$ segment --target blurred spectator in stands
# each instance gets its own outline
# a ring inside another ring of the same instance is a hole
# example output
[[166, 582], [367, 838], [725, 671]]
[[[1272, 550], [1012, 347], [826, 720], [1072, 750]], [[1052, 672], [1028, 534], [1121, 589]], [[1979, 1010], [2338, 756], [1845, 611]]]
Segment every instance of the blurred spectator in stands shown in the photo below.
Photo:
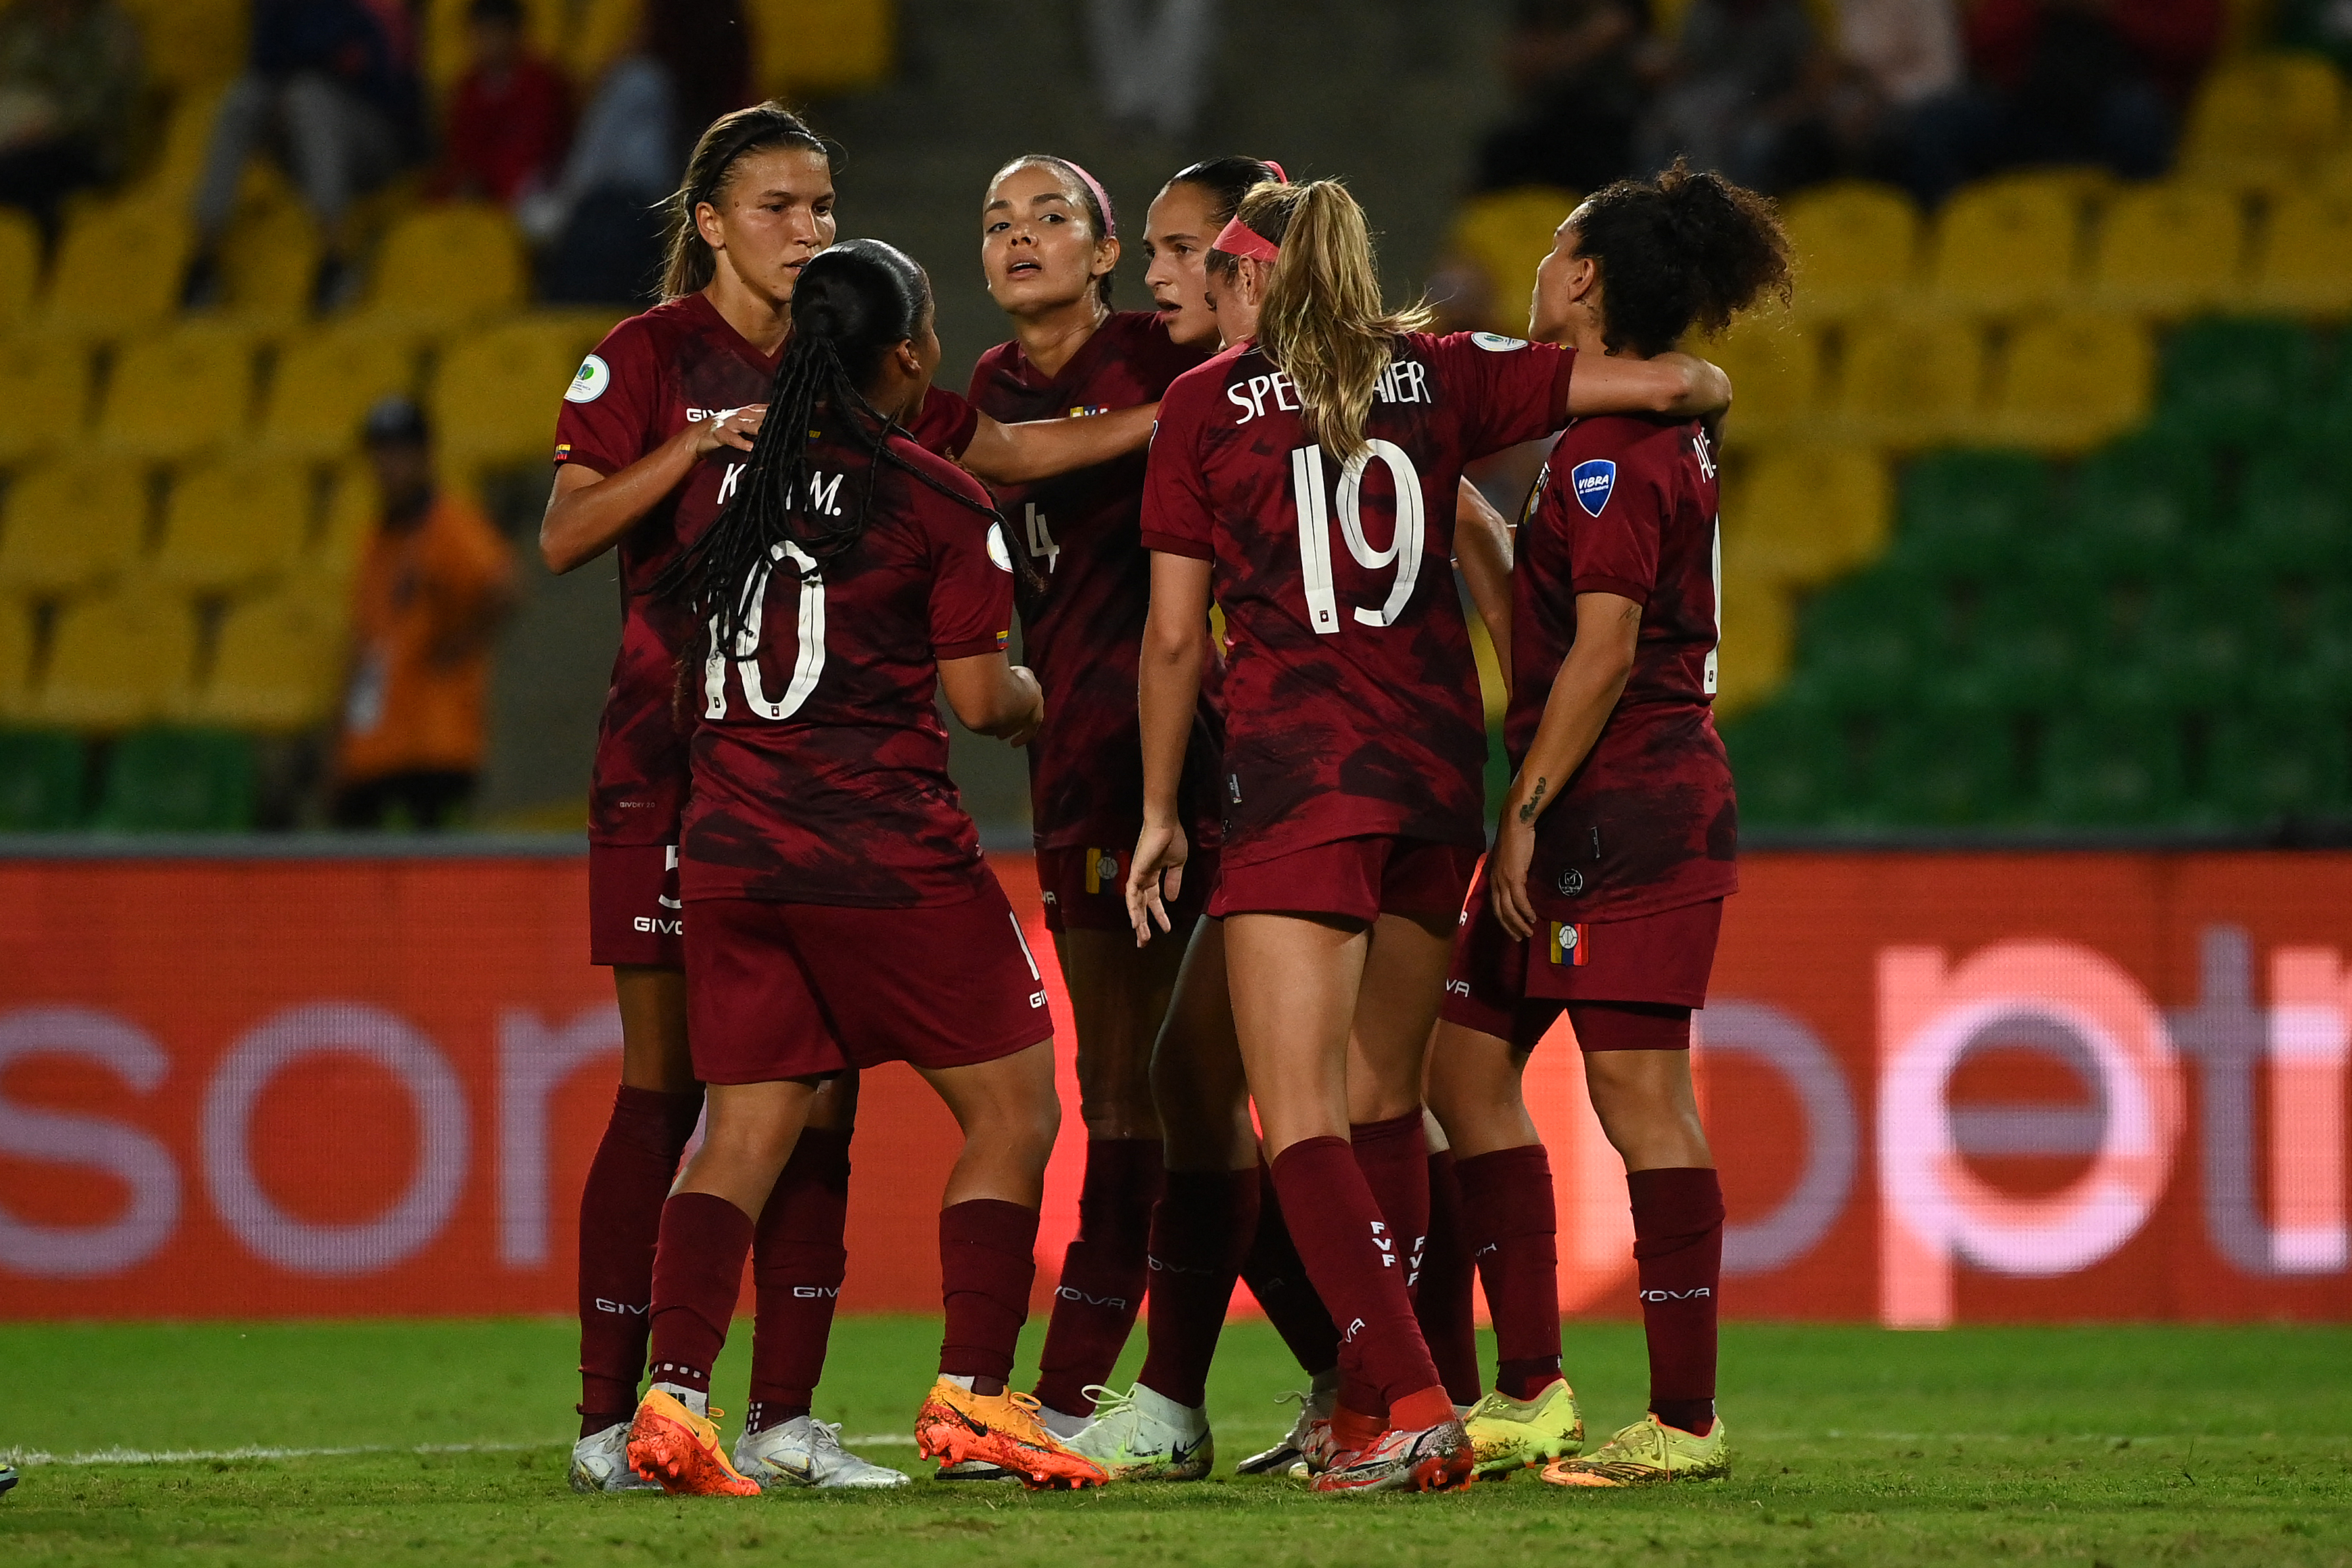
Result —
[[512, 562], [507, 545], [476, 505], [436, 488], [428, 423], [415, 402], [394, 395], [375, 403], [362, 431], [383, 507], [382, 519], [355, 578], [352, 610], [352, 666], [336, 766], [331, 820], [341, 828], [383, 828], [398, 814], [419, 830], [446, 827], [473, 794], [486, 747], [484, 718], [492, 638], [516, 602]]
[[16, 0], [0, 13], [0, 204], [30, 211], [49, 241], [55, 238], [60, 204], [71, 192], [111, 180], [121, 172], [140, 80], [140, 40], [135, 24], [114, 0]]
[[[1838, 48], [1818, 54], [1807, 94], [1813, 109], [1782, 141], [1767, 188], [1780, 192], [1839, 176], [1863, 176], [1919, 186], [1939, 183], [1919, 171], [1948, 141], [1949, 126], [1966, 99], [1963, 53], [1953, 0], [1838, 0]], [[1936, 188], [1922, 198], [1933, 201], [1943, 193]]]
[[471, 61], [451, 90], [443, 137], [442, 157], [429, 189], [436, 196], [485, 200], [509, 205], [553, 183], [564, 156], [572, 124], [571, 89], [562, 73], [526, 47], [522, 0], [473, 0], [467, 11]]
[[1179, 138], [1190, 132], [1208, 88], [1218, 30], [1216, 0], [1087, 0], [1087, 28], [1098, 86], [1107, 112], [1113, 120], [1150, 126], [1165, 137]]
[[2352, 0], [2284, 0], [2278, 8], [2275, 41], [2281, 47], [2315, 51], [2331, 57], [2340, 69], [2352, 74]]
[[1486, 136], [1479, 150], [1475, 187], [1486, 192], [1533, 184], [1588, 193], [1615, 179], [1634, 173], [1632, 137], [1648, 98], [1643, 73], [1662, 63], [1660, 47], [1652, 37], [1649, 0], [1517, 0], [1498, 64], [1518, 106], [1514, 118]]
[[555, 186], [522, 203], [517, 214], [527, 233], [546, 247], [541, 269], [541, 295], [552, 302], [621, 303], [647, 298], [661, 260], [662, 224], [653, 208], [674, 190], [692, 144], [712, 120], [751, 100], [748, 71], [751, 42], [741, 0], [646, 0], [634, 49], [608, 69], [583, 114], [572, 150]]
[[420, 152], [419, 89], [404, 28], [386, 21], [402, 14], [364, 0], [255, 0], [249, 68], [229, 89], [217, 111], [195, 205], [201, 252], [191, 295], [201, 300], [212, 286], [212, 254], [234, 215], [246, 163], [267, 141], [274, 144], [306, 203], [326, 231], [327, 250], [317, 290], [321, 304], [344, 304], [356, 290], [345, 221], [356, 198], [393, 177]]
[[1822, 71], [1815, 30], [1802, 0], [1693, 0], [1668, 59], [1661, 91], [1637, 131], [1634, 147], [1638, 172], [1666, 167], [1678, 153], [1700, 168], [1720, 172], [1744, 185], [1769, 185], [1790, 129], [1817, 114]]

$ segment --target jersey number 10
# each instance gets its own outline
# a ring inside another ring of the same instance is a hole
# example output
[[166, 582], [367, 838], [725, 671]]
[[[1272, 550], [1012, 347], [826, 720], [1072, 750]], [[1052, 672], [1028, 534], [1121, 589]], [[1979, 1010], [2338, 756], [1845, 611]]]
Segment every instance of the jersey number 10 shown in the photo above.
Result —
[[[783, 543], [771, 546], [770, 559], [752, 573], [744, 589], [740, 625], [731, 652], [743, 694], [753, 713], [778, 722], [792, 716], [803, 705], [820, 678], [825, 661], [825, 586], [814, 559], [794, 544]], [[771, 701], [765, 695], [758, 657], [762, 634], [764, 601], [774, 566], [789, 559], [799, 583], [796, 624], [798, 652], [793, 673], [781, 699]], [[727, 715], [725, 679], [730, 659], [719, 651], [719, 626], [714, 615], [709, 629], [713, 647], [705, 663], [705, 717], [722, 720]]]
[[[1426, 522], [1419, 476], [1409, 454], [1392, 443], [1373, 439], [1367, 451], [1346, 462], [1328, 507], [1323, 451], [1319, 445], [1301, 446], [1290, 454], [1306, 602], [1311, 627], [1318, 634], [1335, 634], [1341, 629], [1332, 564], [1329, 512], [1335, 508], [1349, 552], [1360, 566], [1375, 570], [1393, 565], [1396, 576], [1383, 606], [1376, 611], [1355, 606], [1352, 619], [1370, 627], [1396, 625], [1414, 591], [1425, 549]], [[1385, 463], [1395, 486], [1395, 528], [1390, 545], [1376, 550], [1366, 538], [1361, 513], [1361, 483], [1370, 462]]]

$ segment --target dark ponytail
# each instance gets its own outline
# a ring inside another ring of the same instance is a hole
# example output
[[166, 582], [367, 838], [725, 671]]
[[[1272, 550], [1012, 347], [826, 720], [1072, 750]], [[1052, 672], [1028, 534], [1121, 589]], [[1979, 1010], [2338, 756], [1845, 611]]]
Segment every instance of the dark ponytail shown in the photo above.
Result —
[[1643, 357], [1666, 351], [1694, 325], [1710, 334], [1720, 330], [1735, 314], [1768, 293], [1787, 304], [1791, 293], [1791, 247], [1771, 201], [1710, 172], [1695, 172], [1680, 159], [1654, 182], [1619, 181], [1589, 198], [1569, 220], [1578, 234], [1579, 254], [1597, 263], [1602, 281], [1603, 339], [1612, 350], [1628, 348]]
[[752, 152], [795, 147], [831, 159], [831, 148], [803, 120], [776, 99], [721, 115], [709, 124], [697, 143], [678, 187], [662, 204], [666, 225], [666, 258], [660, 292], [666, 299], [675, 299], [707, 287], [716, 272], [715, 255], [700, 233], [695, 213], [703, 203], [719, 204], [736, 162]]
[[[652, 586], [656, 596], [686, 596], [700, 630], [681, 672], [682, 684], [690, 683], [710, 649], [734, 646], [760, 587], [793, 545], [813, 562], [801, 575], [820, 576], [825, 564], [856, 546], [868, 526], [876, 464], [887, 464], [995, 521], [994, 510], [943, 483], [888, 447], [888, 436], [899, 428], [865, 396], [891, 352], [924, 331], [933, 307], [927, 279], [913, 260], [886, 243], [862, 238], [840, 243], [814, 256], [803, 268], [791, 301], [792, 331], [769, 392], [765, 417], [732, 498], [702, 535], [666, 566]], [[863, 472], [850, 471], [824, 513], [814, 511], [809, 447], [820, 422], [866, 457]]]

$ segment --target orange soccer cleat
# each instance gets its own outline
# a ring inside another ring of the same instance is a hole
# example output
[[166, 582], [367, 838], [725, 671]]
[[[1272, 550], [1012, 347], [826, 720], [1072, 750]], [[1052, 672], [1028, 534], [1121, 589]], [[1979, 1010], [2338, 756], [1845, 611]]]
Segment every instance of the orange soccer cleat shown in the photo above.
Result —
[[952, 1464], [977, 1459], [1016, 1473], [1031, 1490], [1078, 1489], [1105, 1484], [1109, 1478], [1100, 1466], [1069, 1448], [1037, 1423], [1035, 1398], [1009, 1391], [982, 1396], [943, 1376], [934, 1383], [916, 1419], [916, 1436], [921, 1455]]
[[729, 1459], [713, 1420], [698, 1415], [675, 1396], [657, 1386], [648, 1391], [638, 1407], [628, 1435], [627, 1452], [630, 1466], [636, 1473], [674, 1495], [722, 1496], [757, 1496], [761, 1486], [740, 1474]]

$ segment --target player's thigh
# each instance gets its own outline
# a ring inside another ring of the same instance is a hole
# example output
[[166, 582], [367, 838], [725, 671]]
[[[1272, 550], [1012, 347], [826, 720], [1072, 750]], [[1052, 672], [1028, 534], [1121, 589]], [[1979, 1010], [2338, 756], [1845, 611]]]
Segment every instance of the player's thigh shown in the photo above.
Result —
[[[1712, 1156], [1698, 1113], [1691, 1071], [1691, 1052], [1686, 1049], [1587, 1048], [1583, 1053], [1589, 1097], [1606, 1137], [1623, 1157], [1629, 1170], [1713, 1165]], [[1571, 1024], [1581, 1021], [1591, 1031], [1591, 1016], [1583, 1009], [1571, 1009]]]
[[1373, 925], [1352, 1019], [1349, 1085], [1350, 1119], [1359, 1122], [1386, 1120], [1414, 1112], [1421, 1104], [1426, 1054], [1452, 954], [1453, 917], [1383, 915]]
[[806, 1124], [809, 1128], [844, 1132], [853, 1130], [855, 1124], [859, 1087], [859, 1074], [854, 1068], [837, 1073], [822, 1083], [807, 1112]]
[[1189, 1171], [1248, 1169], [1258, 1158], [1255, 1131], [1249, 1112], [1248, 1085], [1234, 1030], [1227, 974], [1223, 922], [1203, 917], [1195, 925], [1154, 1050], [1151, 1069], [1153, 1096], [1164, 1137], [1168, 1168]]
[[703, 1142], [678, 1181], [678, 1190], [712, 1194], [726, 1198], [756, 1220], [799, 1137], [818, 1087], [817, 1080], [782, 1079], [753, 1082], [714, 1084], [709, 1088]]
[[1349, 1034], [1370, 946], [1370, 931], [1352, 924], [1290, 915], [1249, 913], [1225, 919], [1226, 960], [1237, 1038], [1270, 1158], [1304, 1137], [1348, 1135], [1347, 1074]]
[[1441, 1019], [1433, 1033], [1427, 1071], [1429, 1103], [1458, 1160], [1467, 1159], [1499, 1149], [1541, 1142], [1523, 1098], [1523, 1075], [1528, 1054], [1502, 1038]]
[[1054, 935], [1069, 994], [1082, 1114], [1091, 1136], [1150, 1139], [1160, 1133], [1151, 1097], [1150, 1061], [1184, 959], [1187, 934], [1180, 928], [1139, 948], [1130, 933], [1073, 927]]
[[613, 974], [623, 1039], [623, 1082], [630, 1087], [673, 1094], [690, 1092], [697, 1085], [688, 1042], [687, 978], [681, 969], [647, 966], [614, 966]]

